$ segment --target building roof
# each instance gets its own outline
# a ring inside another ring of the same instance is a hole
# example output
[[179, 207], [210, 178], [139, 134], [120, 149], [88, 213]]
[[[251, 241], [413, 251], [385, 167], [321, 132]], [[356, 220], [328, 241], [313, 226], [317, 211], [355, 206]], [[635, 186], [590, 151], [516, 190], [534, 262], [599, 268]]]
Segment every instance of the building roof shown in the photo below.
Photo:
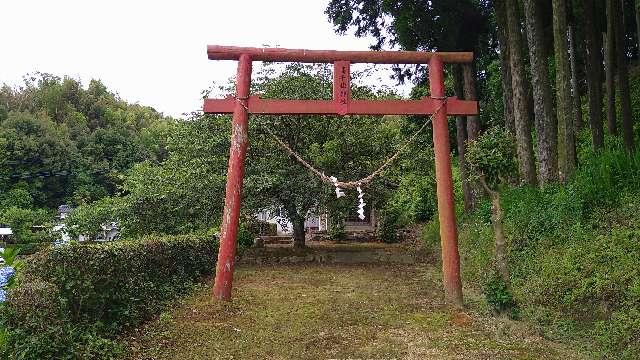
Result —
[[11, 229], [12, 228], [4, 227], [0, 227], [0, 235], [12, 235], [13, 233]]
[[65, 204], [63, 204], [58, 207], [58, 211], [61, 213], [68, 213], [72, 211], [74, 209], [70, 206]]

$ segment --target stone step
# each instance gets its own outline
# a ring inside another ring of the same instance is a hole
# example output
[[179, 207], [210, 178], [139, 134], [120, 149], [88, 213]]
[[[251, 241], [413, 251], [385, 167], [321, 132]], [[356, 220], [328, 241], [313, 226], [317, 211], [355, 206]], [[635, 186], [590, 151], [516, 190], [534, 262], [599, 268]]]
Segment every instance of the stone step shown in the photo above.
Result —
[[292, 244], [294, 239], [290, 236], [261, 236], [260, 239], [262, 242], [262, 244]]
[[329, 251], [316, 251], [304, 253], [276, 254], [271, 254], [268, 252], [259, 253], [261, 252], [246, 253], [240, 259], [239, 264], [246, 264], [260, 265], [267, 264], [289, 264], [312, 263], [338, 264], [412, 264], [419, 261], [419, 257], [414, 254], [401, 252], [380, 250], [369, 250], [365, 251], [347, 251], [343, 252]]

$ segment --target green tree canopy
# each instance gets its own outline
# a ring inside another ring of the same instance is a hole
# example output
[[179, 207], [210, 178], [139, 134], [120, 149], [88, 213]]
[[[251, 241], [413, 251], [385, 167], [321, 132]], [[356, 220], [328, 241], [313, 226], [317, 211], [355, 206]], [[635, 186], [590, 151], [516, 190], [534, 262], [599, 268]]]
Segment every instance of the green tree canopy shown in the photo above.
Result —
[[166, 156], [166, 135], [173, 121], [151, 108], [127, 103], [111, 92], [99, 80], [91, 80], [86, 90], [78, 80], [70, 78], [61, 78], [47, 74], [36, 73], [25, 77], [22, 85], [12, 87], [5, 85], [0, 88], [0, 194], [8, 193], [17, 188], [28, 191], [35, 207], [54, 208], [63, 203], [81, 204], [99, 199], [105, 196], [117, 194], [124, 175], [134, 164], [144, 161], [161, 162]]
[[[365, 177], [375, 170], [396, 150], [404, 135], [400, 128], [406, 124], [401, 117], [272, 116], [251, 116], [249, 150], [246, 167], [243, 195], [243, 212], [249, 216], [263, 209], [283, 209], [286, 215], [298, 228], [298, 235], [308, 212], [355, 213], [357, 204], [355, 191], [351, 191], [346, 198], [336, 199], [333, 187], [324, 183], [293, 159], [267, 134], [266, 129], [275, 134], [305, 159], [328, 175], [333, 175], [344, 181], [356, 180]], [[176, 123], [166, 143], [167, 157], [161, 164], [148, 161], [135, 165], [123, 183], [124, 201], [127, 210], [121, 221], [122, 228], [131, 235], [155, 232], [162, 233], [181, 233], [207, 229], [219, 223], [223, 206], [229, 146], [230, 116], [199, 115], [188, 121]], [[331, 75], [327, 68], [293, 64], [276, 75], [269, 66], [256, 77], [252, 90], [264, 98], [295, 99], [332, 99]], [[398, 187], [400, 172], [415, 169], [429, 175], [431, 149], [415, 146], [410, 155], [405, 154], [385, 174], [385, 178], [378, 179], [365, 189], [368, 206], [387, 201], [389, 188]], [[353, 86], [353, 93], [355, 98], [376, 98], [394, 96], [386, 92], [376, 92], [364, 86]]]

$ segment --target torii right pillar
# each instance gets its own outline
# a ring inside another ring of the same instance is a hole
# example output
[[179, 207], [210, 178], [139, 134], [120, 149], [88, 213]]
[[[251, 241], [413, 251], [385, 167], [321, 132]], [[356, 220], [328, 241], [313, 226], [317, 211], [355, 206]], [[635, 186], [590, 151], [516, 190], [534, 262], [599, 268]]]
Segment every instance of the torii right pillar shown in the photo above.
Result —
[[455, 215], [449, 134], [445, 93], [443, 62], [438, 56], [433, 56], [429, 63], [429, 78], [431, 97], [440, 104], [441, 110], [434, 114], [433, 123], [433, 135], [437, 189], [438, 211], [440, 230], [443, 282], [445, 297], [449, 303], [459, 306], [463, 306], [463, 300], [460, 273], [460, 261], [458, 249], [458, 239]]

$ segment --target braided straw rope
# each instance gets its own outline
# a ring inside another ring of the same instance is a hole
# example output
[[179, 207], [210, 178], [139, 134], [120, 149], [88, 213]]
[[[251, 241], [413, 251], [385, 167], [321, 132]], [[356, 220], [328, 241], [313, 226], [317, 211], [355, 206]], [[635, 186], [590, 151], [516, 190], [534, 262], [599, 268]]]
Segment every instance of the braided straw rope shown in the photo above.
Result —
[[380, 167], [369, 175], [359, 180], [347, 182], [340, 182], [342, 181], [333, 182], [331, 178], [310, 164], [306, 161], [280, 138], [269, 129], [263, 126], [263, 130], [273, 138], [287, 153], [298, 161], [302, 165], [307, 168], [310, 172], [318, 177], [324, 182], [330, 185], [339, 187], [343, 189], [352, 189], [369, 184], [374, 178], [378, 176], [390, 165], [395, 161], [398, 157], [417, 137], [427, 126], [439, 112], [443, 109], [446, 104], [446, 98], [435, 98], [433, 99], [443, 100], [441, 105], [410, 138], [403, 143], [393, 155], [388, 158]]

